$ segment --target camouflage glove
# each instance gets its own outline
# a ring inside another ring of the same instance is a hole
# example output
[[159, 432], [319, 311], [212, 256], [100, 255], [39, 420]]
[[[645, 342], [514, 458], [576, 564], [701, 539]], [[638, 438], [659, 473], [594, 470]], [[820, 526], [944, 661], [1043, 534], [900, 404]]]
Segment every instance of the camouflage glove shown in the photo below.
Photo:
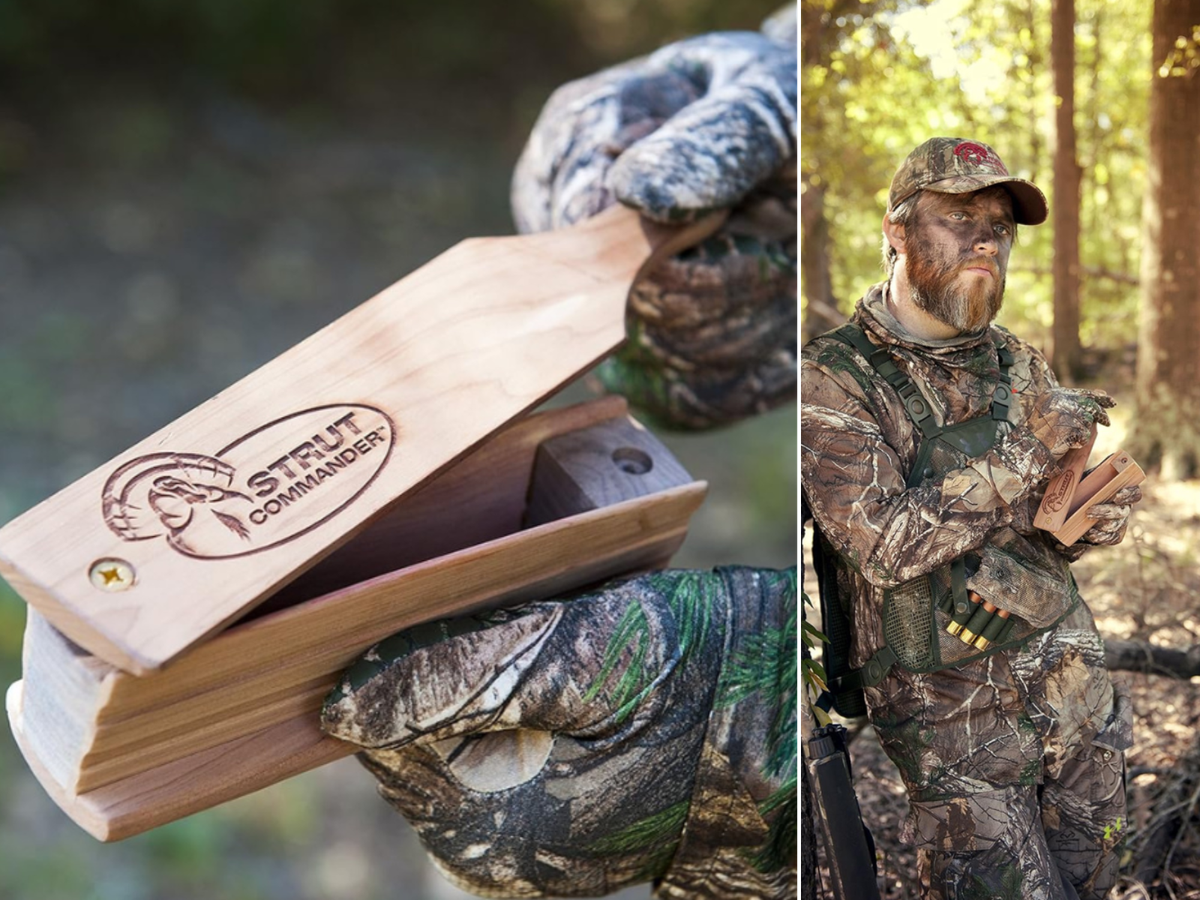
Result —
[[1141, 488], [1135, 485], [1119, 489], [1110, 500], [1105, 503], [1094, 505], [1088, 512], [1089, 517], [1099, 521], [1080, 537], [1081, 542], [1097, 546], [1109, 546], [1118, 544], [1123, 540], [1127, 527], [1132, 505], [1140, 501], [1142, 497]]
[[596, 372], [606, 389], [622, 393], [665, 425], [698, 429], [730, 422], [794, 398], [796, 378], [796, 44], [794, 11], [768, 22], [769, 36], [748, 32], [714, 34], [672, 44], [655, 53], [564, 86], [549, 98], [514, 172], [512, 203], [518, 228], [525, 233], [559, 227], [590, 217], [618, 200], [659, 221], [685, 221], [717, 209], [733, 210], [723, 227], [699, 246], [667, 261], [633, 287], [627, 318], [628, 344]]
[[1070, 449], [1083, 445], [1089, 438], [1094, 424], [1110, 425], [1105, 409], [1115, 407], [1115, 401], [1103, 391], [1060, 388], [1052, 388], [1039, 396], [1026, 424], [1038, 440], [1048, 448], [1055, 459], [1061, 459]]
[[380, 782], [380, 793], [408, 818], [444, 875], [466, 890], [492, 897], [594, 896], [653, 879], [664, 898], [795, 898], [796, 794], [796, 572], [735, 568], [706, 573], [679, 570], [649, 574], [570, 601], [547, 602], [413, 628], [376, 646], [351, 668], [325, 703], [321, 725], [330, 734], [365, 748], [359, 757]]

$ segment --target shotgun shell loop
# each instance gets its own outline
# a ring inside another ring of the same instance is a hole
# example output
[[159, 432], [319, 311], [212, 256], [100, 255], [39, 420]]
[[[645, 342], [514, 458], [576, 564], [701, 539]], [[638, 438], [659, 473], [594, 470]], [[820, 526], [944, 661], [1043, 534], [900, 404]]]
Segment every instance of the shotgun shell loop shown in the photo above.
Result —
[[1009, 624], [1009, 610], [997, 609], [996, 613], [987, 624], [974, 642], [976, 649], [985, 650], [991, 644], [995, 642], [1002, 632]]
[[978, 606], [978, 602], [973, 599], [970, 602], [959, 600], [954, 604], [951, 622], [947, 624], [946, 631], [952, 635], [958, 636], [971, 617], [974, 611]]
[[984, 630], [990, 621], [995, 615], [997, 608], [992, 604], [985, 600], [976, 607], [972, 615], [958, 636], [964, 643], [972, 644], [975, 640]]

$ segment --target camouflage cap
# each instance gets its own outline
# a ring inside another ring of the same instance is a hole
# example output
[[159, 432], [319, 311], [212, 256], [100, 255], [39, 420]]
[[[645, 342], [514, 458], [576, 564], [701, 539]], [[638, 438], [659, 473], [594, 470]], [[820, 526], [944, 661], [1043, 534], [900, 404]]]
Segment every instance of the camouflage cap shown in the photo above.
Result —
[[1048, 208], [1045, 196], [1032, 182], [1010, 175], [1006, 167], [994, 150], [985, 144], [956, 137], [934, 137], [913, 150], [896, 172], [889, 191], [888, 208], [889, 213], [900, 203], [921, 189], [942, 193], [968, 193], [999, 184], [1003, 184], [1013, 197], [1015, 221], [1019, 224], [1038, 225], [1047, 219]]

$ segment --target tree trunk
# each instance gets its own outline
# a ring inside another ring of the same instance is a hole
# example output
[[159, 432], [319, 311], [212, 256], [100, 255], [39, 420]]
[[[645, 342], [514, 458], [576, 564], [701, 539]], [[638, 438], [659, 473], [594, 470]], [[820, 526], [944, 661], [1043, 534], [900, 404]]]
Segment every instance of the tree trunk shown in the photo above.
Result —
[[830, 260], [830, 238], [828, 221], [825, 216], [825, 185], [805, 177], [801, 198], [801, 246], [800, 251], [803, 292], [806, 302], [806, 310], [803, 323], [803, 342], [845, 322], [846, 318], [838, 309], [833, 295]]
[[[800, 338], [804, 342], [846, 322], [834, 300], [829, 261], [829, 222], [826, 217], [826, 190], [828, 183], [823, 177], [824, 169], [821, 163], [821, 140], [815, 140], [816, 147], [800, 154], [800, 245], [804, 248], [799, 270], [803, 273], [805, 309]], [[798, 37], [800, 54], [800, 96], [805, 97], [805, 81], [811, 68], [828, 66], [834, 51], [853, 18], [869, 12], [870, 0], [830, 0], [821, 4], [805, 4]], [[803, 124], [805, 133], [818, 134], [828, 131], [828, 127], [844, 127], [839, 110], [825, 110], [818, 106], [808, 108], [810, 116]]]
[[1051, 363], [1056, 374], [1064, 384], [1076, 384], [1081, 374], [1079, 275], [1080, 168], [1077, 161], [1074, 118], [1075, 98], [1074, 84], [1075, 64], [1075, 0], [1051, 0], [1051, 56], [1056, 98], [1052, 221], [1053, 225], [1053, 253], [1054, 291]]
[[1192, 27], [1200, 22], [1200, 0], [1156, 0], [1153, 15], [1153, 46], [1149, 117], [1149, 162], [1143, 211], [1142, 290], [1136, 381], [1137, 400], [1136, 421], [1128, 448], [1147, 464], [1161, 463], [1161, 477], [1170, 481], [1195, 475], [1200, 452], [1200, 240], [1200, 76]]

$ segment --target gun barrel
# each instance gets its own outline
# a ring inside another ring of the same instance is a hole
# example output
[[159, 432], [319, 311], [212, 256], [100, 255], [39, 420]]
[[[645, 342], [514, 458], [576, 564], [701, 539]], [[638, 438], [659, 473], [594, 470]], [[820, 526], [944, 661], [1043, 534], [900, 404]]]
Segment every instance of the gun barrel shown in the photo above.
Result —
[[853, 786], [851, 769], [845, 742], [846, 729], [837, 723], [815, 730], [809, 740], [809, 760], [813, 777], [812, 785], [818, 810], [822, 823], [833, 890], [837, 900], [879, 900], [873, 841], [863, 823], [860, 809]]

